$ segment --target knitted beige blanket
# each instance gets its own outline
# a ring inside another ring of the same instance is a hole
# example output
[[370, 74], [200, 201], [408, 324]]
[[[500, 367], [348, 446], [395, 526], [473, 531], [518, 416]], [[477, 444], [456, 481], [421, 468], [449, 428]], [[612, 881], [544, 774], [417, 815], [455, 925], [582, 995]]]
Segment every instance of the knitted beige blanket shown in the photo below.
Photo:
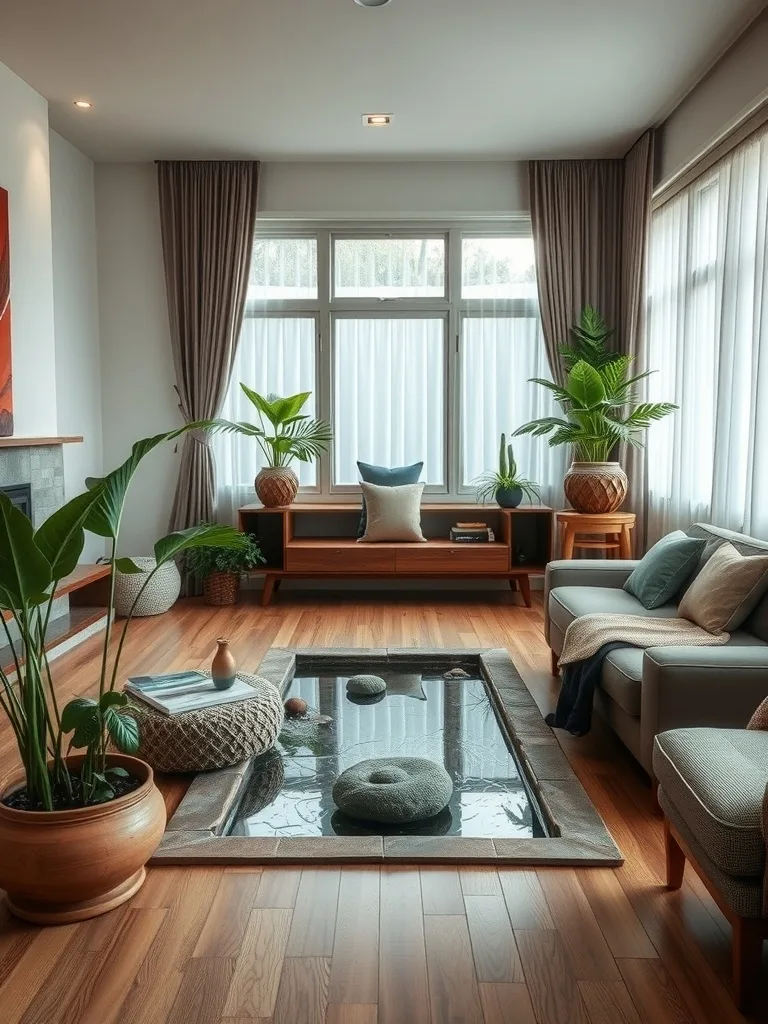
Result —
[[607, 643], [622, 641], [642, 649], [659, 646], [714, 646], [726, 644], [729, 639], [729, 633], [712, 634], [687, 619], [679, 618], [658, 618], [618, 614], [592, 613], [580, 617], [572, 621], [566, 631], [563, 649], [559, 661], [560, 666], [589, 658]]

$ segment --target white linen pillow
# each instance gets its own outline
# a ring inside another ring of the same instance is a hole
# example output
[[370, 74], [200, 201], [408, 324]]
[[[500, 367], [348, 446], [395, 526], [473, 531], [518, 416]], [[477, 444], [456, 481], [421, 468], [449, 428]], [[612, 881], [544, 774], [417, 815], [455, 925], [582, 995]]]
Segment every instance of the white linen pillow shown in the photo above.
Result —
[[372, 543], [391, 541], [412, 542], [427, 542], [421, 530], [420, 511], [421, 499], [425, 483], [417, 483], [390, 487], [362, 482], [361, 486], [367, 511], [366, 532], [357, 542]]

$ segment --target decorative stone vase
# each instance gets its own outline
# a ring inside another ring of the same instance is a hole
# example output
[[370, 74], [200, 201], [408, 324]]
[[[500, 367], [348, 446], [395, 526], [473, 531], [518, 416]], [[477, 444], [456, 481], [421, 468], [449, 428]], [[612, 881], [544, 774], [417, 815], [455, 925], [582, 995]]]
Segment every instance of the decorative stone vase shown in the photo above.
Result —
[[206, 603], [213, 606], [223, 606], [234, 605], [238, 600], [240, 585], [240, 574], [223, 571], [213, 571], [203, 581], [203, 592]]
[[567, 499], [576, 512], [588, 514], [604, 514], [616, 511], [625, 500], [628, 486], [628, 479], [619, 462], [584, 462], [574, 461], [564, 480], [564, 488]]
[[[141, 888], [145, 878], [145, 865], [155, 851], [165, 830], [166, 814], [164, 801], [154, 782], [152, 768], [142, 760], [113, 752], [108, 755], [108, 766], [123, 768], [142, 782], [138, 789], [99, 805], [49, 812], [16, 810], [0, 802], [0, 888], [6, 890], [9, 909], [18, 917], [38, 924], [58, 925], [80, 921], [101, 915], [125, 903]], [[17, 770], [0, 783], [0, 798], [23, 784], [23, 773]], [[84, 754], [66, 758], [70, 772], [78, 771], [84, 759]]]
[[220, 638], [216, 641], [218, 646], [211, 665], [211, 674], [214, 685], [218, 690], [227, 690], [234, 684], [237, 668], [235, 659], [229, 646], [229, 640], [225, 638]]
[[255, 480], [255, 488], [257, 496], [264, 506], [270, 508], [276, 508], [288, 506], [294, 501], [298, 491], [299, 483], [297, 476], [290, 467], [265, 467], [260, 470]]
[[495, 493], [495, 499], [498, 505], [503, 508], [515, 508], [519, 506], [523, 498], [523, 490], [519, 487], [506, 488], [498, 487]]

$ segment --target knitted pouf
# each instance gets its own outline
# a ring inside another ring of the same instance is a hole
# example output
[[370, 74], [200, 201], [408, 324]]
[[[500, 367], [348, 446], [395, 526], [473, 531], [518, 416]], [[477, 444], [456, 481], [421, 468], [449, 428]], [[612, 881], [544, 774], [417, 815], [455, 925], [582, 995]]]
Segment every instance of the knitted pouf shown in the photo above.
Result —
[[270, 750], [274, 745], [283, 721], [283, 707], [281, 695], [277, 688], [266, 680], [240, 671], [237, 677], [254, 688], [254, 698], [214, 706], [174, 716], [165, 715], [135, 699], [131, 699], [131, 710], [139, 723], [140, 745], [137, 755], [159, 771], [175, 773], [204, 771], [228, 767]]
[[[133, 613], [137, 616], [150, 616], [164, 613], [169, 610], [179, 597], [181, 585], [181, 578], [177, 565], [172, 561], [163, 565], [153, 577], [142, 594]], [[148, 575], [156, 566], [156, 560], [152, 557], [136, 557], [131, 560], [143, 571], [139, 573], [127, 574], [115, 571], [115, 596], [114, 605], [116, 614], [122, 616], [128, 615], [134, 602], [145, 583]]]
[[386, 691], [386, 684], [383, 678], [375, 675], [363, 674], [359, 674], [349, 678], [346, 687], [348, 693], [360, 696], [372, 696]]
[[403, 824], [433, 817], [446, 807], [453, 793], [452, 780], [443, 766], [424, 758], [389, 758], [363, 761], [344, 771], [333, 786], [332, 796], [339, 809], [352, 818], [389, 824]]

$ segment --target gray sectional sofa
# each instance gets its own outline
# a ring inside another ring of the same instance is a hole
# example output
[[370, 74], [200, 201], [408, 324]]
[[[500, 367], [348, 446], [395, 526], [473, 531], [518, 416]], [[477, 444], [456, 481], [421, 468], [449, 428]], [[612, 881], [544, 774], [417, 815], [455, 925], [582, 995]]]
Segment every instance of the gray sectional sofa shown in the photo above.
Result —
[[[653, 751], [655, 735], [668, 729], [696, 726], [744, 727], [759, 704], [768, 694], [768, 595], [725, 646], [696, 648], [660, 647], [644, 650], [629, 648], [612, 651], [604, 663], [601, 681], [595, 693], [595, 706], [647, 772], [653, 776]], [[566, 628], [575, 617], [594, 612], [632, 614], [657, 617], [676, 617], [676, 602], [650, 611], [621, 588], [637, 562], [621, 560], [585, 560], [551, 561], [546, 570], [544, 603], [546, 637], [553, 656], [553, 667], [562, 649]], [[768, 552], [768, 543], [704, 524], [694, 524], [687, 532], [714, 545], [728, 540], [744, 555]]]

